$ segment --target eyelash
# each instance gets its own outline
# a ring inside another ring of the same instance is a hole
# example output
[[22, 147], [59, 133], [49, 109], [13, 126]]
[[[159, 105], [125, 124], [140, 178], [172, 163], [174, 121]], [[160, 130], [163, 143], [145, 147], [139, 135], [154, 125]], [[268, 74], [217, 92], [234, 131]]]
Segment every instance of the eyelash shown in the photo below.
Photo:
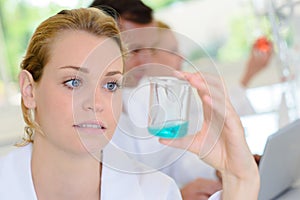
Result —
[[[68, 87], [67, 88], [72, 90], [77, 88], [81, 86], [82, 82], [79, 78], [71, 78], [63, 82], [64, 86]], [[114, 92], [118, 89], [121, 89], [121, 84], [116, 80], [111, 80], [113, 81], [108, 81], [101, 87], [109, 91], [110, 92]], [[108, 84], [114, 84], [115, 87], [111, 90], [110, 88], [109, 90]], [[78, 81], [79, 82], [77, 86], [71, 85], [74, 84], [74, 81]]]
[[[121, 85], [116, 81], [118, 80], [115, 80], [111, 81], [105, 82], [107, 83], [102, 86], [102, 87], [110, 92], [115, 92], [116, 90], [121, 88]], [[111, 90], [108, 88], [108, 84], [114, 84], [114, 86], [115, 86], [113, 90]]]
[[[82, 83], [82, 81], [78, 78], [73, 78], [69, 79], [63, 82], [63, 83], [67, 88], [72, 89], [78, 88]], [[77, 86], [73, 86], [68, 84], [69, 82], [73, 82], [74, 84], [74, 81], [79, 81], [79, 84], [81, 84]]]

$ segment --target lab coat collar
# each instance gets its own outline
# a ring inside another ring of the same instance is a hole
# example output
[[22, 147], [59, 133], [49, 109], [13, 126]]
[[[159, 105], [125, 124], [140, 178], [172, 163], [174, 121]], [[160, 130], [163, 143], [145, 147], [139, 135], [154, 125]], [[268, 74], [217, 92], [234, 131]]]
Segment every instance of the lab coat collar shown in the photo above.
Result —
[[1, 198], [5, 199], [24, 199], [37, 200], [37, 198], [33, 184], [31, 172], [31, 160], [32, 144], [27, 145], [27, 146], [15, 149], [14, 152], [6, 156], [2, 162], [2, 167], [0, 167], [0, 176], [2, 180], [0, 182], [0, 188]]
[[120, 199], [143, 200], [144, 196], [142, 190], [141, 182], [142, 182], [140, 174], [145, 170], [146, 166], [141, 165], [135, 161], [131, 159], [124, 153], [119, 149], [110, 142], [103, 151], [102, 186], [102, 190], [101, 199]]

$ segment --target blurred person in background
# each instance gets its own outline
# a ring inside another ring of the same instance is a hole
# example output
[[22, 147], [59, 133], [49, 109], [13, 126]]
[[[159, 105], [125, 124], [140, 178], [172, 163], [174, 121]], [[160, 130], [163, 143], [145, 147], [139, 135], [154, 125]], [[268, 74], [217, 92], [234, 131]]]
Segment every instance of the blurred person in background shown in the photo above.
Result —
[[255, 111], [251, 104], [251, 103], [247, 97], [246, 91], [249, 85], [258, 74], [262, 71], [267, 68], [271, 60], [273, 53], [273, 46], [271, 41], [264, 36], [263, 36], [255, 40], [251, 48], [250, 53], [246, 65], [243, 70], [239, 83], [233, 87], [229, 89], [229, 94], [232, 102], [237, 112], [240, 116], [251, 115], [255, 114]]
[[[130, 74], [128, 80], [125, 85], [134, 88], [127, 94], [132, 98], [130, 99], [134, 106], [130, 107], [128, 99], [124, 101], [125, 108], [131, 107], [122, 114], [119, 127], [114, 138], [114, 142], [125, 150], [139, 154], [139, 153], [148, 152], [156, 148], [160, 150], [160, 145], [156, 139], [145, 141], [138, 140], [130, 136], [135, 134], [129, 134], [126, 132], [140, 132], [144, 131], [135, 123], [142, 118], [146, 119], [147, 110], [145, 110], [147, 99], [147, 95], [141, 95], [134, 99], [131, 95], [135, 88], [146, 74], [147, 76], [156, 75], [168, 75], [172, 74], [171, 69], [181, 70], [182, 58], [178, 54], [178, 43], [175, 36], [171, 30], [167, 31], [154, 30], [151, 34], [141, 31], [131, 31], [137, 29], [158, 27], [164, 29], [169, 29], [169, 26], [160, 21], [153, 20], [151, 9], [138, 0], [121, 1], [107, 0], [96, 0], [90, 5], [102, 8], [113, 8], [119, 15], [118, 22], [122, 31], [127, 33], [123, 40], [128, 45], [129, 53], [128, 59], [125, 62], [125, 71]], [[172, 177], [180, 187], [184, 199], [207, 198], [222, 186], [215, 179], [214, 170], [207, 166], [192, 155], [187, 152], [177, 160], [169, 166], [160, 170]], [[244, 103], [239, 112], [242, 114], [254, 112], [245, 94], [245, 102], [250, 109], [248, 111]], [[247, 67], [252, 69], [253, 65], [256, 67], [255, 62], [260, 62], [260, 59], [255, 59], [253, 55], [249, 60]], [[168, 157], [170, 153], [174, 153], [172, 149], [168, 152], [160, 153], [158, 160], [152, 160], [152, 162], [160, 162], [164, 156]], [[246, 73], [245, 77], [247, 77], [249, 82], [254, 76], [260, 65], [254, 69], [255, 73]], [[197, 170], [190, 172], [185, 171], [190, 166], [202, 166], [200, 167], [195, 167]], [[144, 160], [143, 157], [136, 156], [135, 158], [141, 161], [150, 162]], [[134, 37], [129, 35], [134, 33]], [[131, 80], [130, 76], [134, 76]]]
[[[113, 140], [117, 145], [126, 151], [141, 155], [150, 151], [164, 148], [164, 151], [159, 153], [156, 159], [145, 160], [143, 156], [134, 156], [134, 158], [148, 164], [155, 166], [162, 166], [161, 162], [167, 160], [170, 155], [174, 155], [174, 162], [160, 169], [160, 170], [173, 178], [181, 189], [183, 199], [192, 199], [199, 198], [206, 199], [221, 188], [221, 184], [217, 179], [214, 173], [215, 170], [200, 160], [194, 155], [188, 152], [174, 153], [174, 148], [169, 148], [164, 146], [159, 143], [157, 138], [143, 140], [139, 140], [130, 136], [137, 134], [147, 134], [146, 130], [140, 127], [137, 121], [142, 121], [148, 113], [145, 110], [143, 97], [147, 97], [149, 95], [135, 95], [135, 100], [131, 95], [145, 75], [150, 75], [155, 72], [158, 75], [170, 75], [174, 69], [181, 69], [182, 57], [169, 55], [178, 51], [178, 44], [174, 35], [160, 31], [160, 27], [163, 28], [163, 23], [153, 19], [153, 11], [140, 0], [130, 0], [126, 1], [110, 0], [96, 0], [89, 6], [102, 8], [106, 9], [115, 16], [118, 15], [117, 19], [124, 39], [124, 43], [128, 46], [129, 55], [125, 62], [125, 71], [127, 74], [125, 77], [125, 86], [127, 86], [126, 92], [123, 88], [124, 105], [125, 109], [120, 118], [116, 133]], [[128, 102], [129, 97], [134, 106], [130, 106]], [[172, 50], [167, 46], [171, 44], [175, 45]], [[196, 170], [188, 170], [191, 167]], [[142, 28], [146, 29], [143, 32]]]
[[[128, 53], [125, 62], [126, 67], [125, 71], [131, 75], [126, 77], [125, 83], [126, 87], [135, 87], [139, 82], [144, 75], [144, 70], [142, 66], [152, 61], [153, 48], [156, 42], [157, 36], [156, 29], [150, 29], [153, 31], [149, 31], [147, 28], [156, 27], [156, 23], [152, 20], [153, 11], [150, 7], [146, 6], [142, 1], [138, 0], [128, 0], [124, 1], [112, 0], [96, 0], [91, 3], [90, 7], [97, 7], [107, 11], [107, 13], [111, 15], [118, 21], [119, 27], [122, 33], [122, 38], [128, 49]], [[146, 31], [142, 29], [146, 28]]]

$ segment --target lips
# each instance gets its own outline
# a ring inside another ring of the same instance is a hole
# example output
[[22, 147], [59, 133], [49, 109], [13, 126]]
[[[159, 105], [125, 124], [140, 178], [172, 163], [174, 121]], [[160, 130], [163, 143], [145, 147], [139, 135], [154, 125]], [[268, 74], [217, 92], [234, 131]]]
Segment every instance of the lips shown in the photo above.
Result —
[[98, 129], [105, 130], [106, 128], [103, 124], [97, 121], [98, 122], [85, 122], [73, 125], [73, 127], [77, 128], [88, 129], [96, 129], [96, 130]]

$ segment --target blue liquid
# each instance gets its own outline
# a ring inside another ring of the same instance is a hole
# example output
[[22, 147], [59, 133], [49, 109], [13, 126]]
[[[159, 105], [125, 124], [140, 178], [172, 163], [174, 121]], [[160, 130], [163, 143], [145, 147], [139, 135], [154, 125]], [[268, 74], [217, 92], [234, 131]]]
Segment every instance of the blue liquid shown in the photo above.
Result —
[[181, 121], [168, 121], [163, 124], [159, 125], [152, 126], [148, 127], [148, 131], [153, 135], [163, 138], [180, 138], [186, 135], [187, 133], [188, 125], [188, 121], [184, 121], [180, 120]]

